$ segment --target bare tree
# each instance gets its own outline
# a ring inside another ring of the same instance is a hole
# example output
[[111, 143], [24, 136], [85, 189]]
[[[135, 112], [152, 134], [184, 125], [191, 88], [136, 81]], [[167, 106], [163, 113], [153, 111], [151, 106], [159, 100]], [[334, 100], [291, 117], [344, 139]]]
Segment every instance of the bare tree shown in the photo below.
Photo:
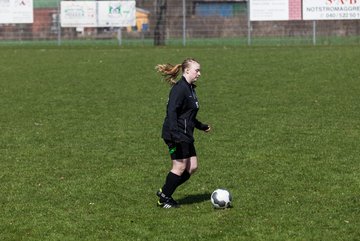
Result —
[[156, 0], [156, 23], [154, 31], [154, 45], [156, 46], [165, 45], [166, 27], [166, 19], [167, 1], [165, 0]]

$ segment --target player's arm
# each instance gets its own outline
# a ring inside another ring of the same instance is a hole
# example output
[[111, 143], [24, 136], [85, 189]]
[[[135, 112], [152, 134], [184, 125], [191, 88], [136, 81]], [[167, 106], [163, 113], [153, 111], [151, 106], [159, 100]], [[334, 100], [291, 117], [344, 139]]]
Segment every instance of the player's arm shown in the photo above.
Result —
[[200, 120], [195, 119], [195, 128], [196, 128], [203, 131], [208, 132], [212, 129], [211, 128], [208, 124], [204, 124], [199, 121]]

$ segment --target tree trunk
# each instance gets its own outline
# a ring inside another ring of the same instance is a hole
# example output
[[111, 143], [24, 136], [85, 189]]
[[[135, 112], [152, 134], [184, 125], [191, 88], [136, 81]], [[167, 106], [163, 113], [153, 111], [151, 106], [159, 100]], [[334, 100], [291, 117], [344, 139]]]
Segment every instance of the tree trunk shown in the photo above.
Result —
[[156, 23], [154, 31], [154, 45], [157, 46], [165, 45], [166, 29], [166, 19], [167, 1], [165, 0], [156, 0]]

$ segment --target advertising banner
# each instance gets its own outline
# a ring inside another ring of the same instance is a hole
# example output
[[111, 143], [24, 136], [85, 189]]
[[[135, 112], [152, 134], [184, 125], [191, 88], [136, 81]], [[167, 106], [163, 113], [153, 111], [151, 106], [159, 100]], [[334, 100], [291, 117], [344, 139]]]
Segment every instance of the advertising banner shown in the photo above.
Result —
[[33, 0], [0, 0], [0, 24], [14, 24], [29, 23], [33, 23]]
[[303, 0], [303, 20], [341, 20], [360, 19], [360, 0]]
[[249, 0], [250, 8], [250, 21], [265, 21], [298, 20], [343, 20], [360, 19], [360, 0]]
[[289, 20], [289, 0], [250, 0], [250, 20], [253, 21], [270, 21], [285, 20]]
[[97, 25], [96, 2], [92, 1], [62, 1], [60, 6], [61, 8], [61, 27], [96, 27]]
[[64, 27], [117, 27], [134, 26], [136, 23], [136, 10], [135, 1], [61, 1], [61, 26]]
[[98, 27], [108, 27], [110, 26], [115, 27], [119, 27], [132, 26], [136, 25], [136, 10], [135, 1], [102, 1], [98, 3]]

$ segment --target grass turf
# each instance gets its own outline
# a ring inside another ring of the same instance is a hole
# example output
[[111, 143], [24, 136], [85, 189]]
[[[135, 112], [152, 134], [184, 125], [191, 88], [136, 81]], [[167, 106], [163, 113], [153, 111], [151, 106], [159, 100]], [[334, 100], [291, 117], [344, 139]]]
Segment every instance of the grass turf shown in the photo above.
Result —
[[[4, 47], [0, 49], [0, 91], [1, 95], [0, 116], [1, 129], [0, 148], [0, 240], [260, 240], [355, 240], [359, 238], [360, 177], [359, 152], [360, 87], [357, 62], [360, 48], [356, 46], [339, 47], [292, 47], [207, 48], [173, 48], [53, 47], [16, 48]], [[190, 56], [197, 58], [201, 64], [202, 74], [197, 90], [200, 101], [199, 119], [213, 126], [212, 134], [196, 133], [196, 143], [200, 164], [199, 172], [177, 190], [174, 197], [184, 205], [178, 210], [164, 210], [157, 208], [155, 192], [163, 183], [170, 166], [170, 161], [160, 135], [169, 88], [153, 70], [157, 63], [178, 63]], [[225, 210], [213, 210], [210, 203], [210, 192], [219, 187], [227, 188], [233, 195], [233, 208]]]

